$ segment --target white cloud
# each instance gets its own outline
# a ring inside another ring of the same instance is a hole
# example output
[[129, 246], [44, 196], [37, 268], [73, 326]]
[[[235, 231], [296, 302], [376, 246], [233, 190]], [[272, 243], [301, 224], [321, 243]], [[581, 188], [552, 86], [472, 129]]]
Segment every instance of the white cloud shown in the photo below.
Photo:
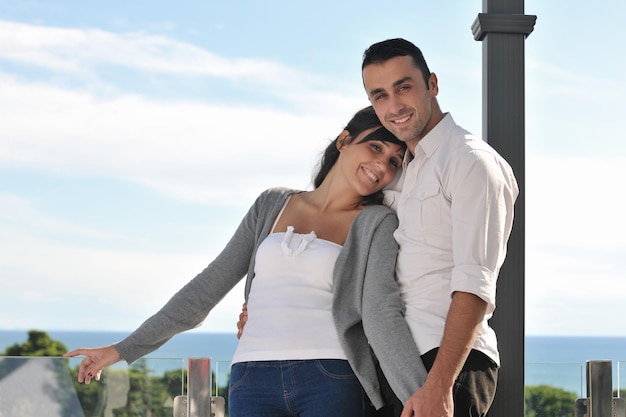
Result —
[[626, 226], [619, 190], [626, 175], [626, 159], [618, 156], [614, 158], [560, 158], [534, 157], [529, 160], [527, 172], [526, 248], [526, 330], [527, 334], [562, 335], [582, 334], [589, 335], [622, 335], [623, 333], [608, 316], [619, 317], [626, 315], [626, 306], [623, 302], [623, 273], [625, 264], [626, 242], [623, 237]]
[[527, 200], [526, 223], [529, 231], [527, 241], [532, 245], [541, 246], [550, 245], [571, 248], [601, 250], [626, 250], [626, 242], [620, 232], [626, 230], [626, 219], [623, 215], [621, 190], [626, 173], [626, 157], [617, 155], [613, 158], [605, 157], [531, 157], [528, 161], [526, 185]]
[[[195, 46], [162, 37], [140, 33], [118, 34], [95, 29], [66, 29], [0, 21], [0, 59], [54, 69], [61, 72], [82, 71], [92, 73], [82, 89], [64, 87], [55, 82], [55, 77], [38, 81], [28, 80], [20, 75], [0, 72], [0, 110], [4, 116], [0, 128], [0, 160], [5, 166], [76, 175], [93, 175], [120, 178], [143, 184], [182, 199], [199, 202], [216, 202], [237, 190], [237, 195], [248, 198], [270, 185], [285, 185], [303, 188], [308, 187], [311, 173], [320, 153], [356, 109], [367, 104], [362, 96], [345, 96], [332, 89], [333, 84], [271, 62], [223, 58]], [[217, 78], [244, 80], [249, 90], [265, 89], [291, 104], [278, 111], [247, 101], [221, 103], [218, 96], [203, 101], [154, 99], [144, 95], [127, 93], [116, 87], [114, 78], [102, 79], [93, 65], [112, 64], [136, 69], [147, 74], [163, 71], [187, 75], [196, 73]], [[308, 108], [317, 109], [298, 114], [289, 110]], [[267, 179], [277, 180], [289, 178], [290, 182], [266, 183]]]
[[[270, 185], [308, 186], [310, 175], [320, 153], [332, 138], [340, 132], [343, 122], [325, 115], [295, 115], [280, 111], [258, 109], [251, 106], [231, 106], [203, 103], [158, 101], [139, 96], [127, 95], [111, 99], [100, 99], [86, 92], [69, 91], [47, 85], [18, 82], [12, 77], [0, 77], [0, 108], [6, 117], [0, 127], [0, 161], [7, 167], [16, 167], [78, 175], [95, 175], [122, 178], [168, 191], [179, 198], [206, 202], [231, 193], [234, 187], [252, 190], [242, 194], [248, 196]], [[290, 184], [267, 184], [267, 178], [297, 178]]]
[[97, 29], [85, 29], [50, 27], [6, 21], [0, 21], [0, 56], [6, 59], [56, 70], [71, 71], [80, 71], [99, 64], [115, 65], [155, 72], [213, 76], [230, 79], [246, 78], [272, 84], [282, 83], [286, 79], [297, 79], [298, 75], [294, 71], [269, 61], [246, 59], [226, 59], [196, 46], [160, 36], [140, 32], [120, 34]]
[[[49, 271], [50, 266], [54, 266], [58, 263], [67, 270], [66, 257], [47, 259], [50, 254], [56, 251], [62, 242], [69, 240], [93, 240], [97, 241], [114, 240], [120, 238], [105, 230], [94, 227], [78, 225], [70, 221], [53, 216], [39, 210], [34, 203], [21, 196], [13, 195], [0, 192], [0, 237], [3, 243], [0, 247], [5, 246], [0, 259], [0, 268], [15, 269], [22, 270], [26, 276], [40, 276], [39, 272]], [[41, 255], [45, 259], [40, 259]]]
[[[0, 296], [0, 328], [23, 328], [78, 329], [95, 328], [106, 330], [132, 329], [163, 305], [174, 293], [207, 265], [216, 254], [204, 253], [161, 253], [108, 249], [100, 249], [47, 239], [35, 228], [31, 230], [17, 227], [6, 228], [4, 224], [0, 230], [0, 287], [4, 288]], [[241, 283], [229, 294], [211, 314], [204, 327], [206, 331], [235, 331], [236, 317], [243, 301], [243, 288]], [[33, 210], [31, 217], [35, 225], [49, 222]]]
[[359, 85], [336, 88], [337, 84], [334, 80], [319, 77], [311, 73], [305, 73], [272, 61], [242, 57], [231, 58], [218, 55], [200, 47], [173, 39], [142, 32], [126, 33], [117, 33], [96, 29], [63, 28], [34, 25], [0, 20], [0, 59], [6, 60], [61, 73], [66, 73], [83, 76], [94, 86], [101, 86], [116, 81], [109, 78], [103, 79], [98, 73], [100, 67], [115, 67], [118, 72], [137, 71], [141, 74], [168, 74], [174, 76], [195, 77], [199, 80], [209, 78], [222, 82], [229, 81], [252, 92], [258, 91], [320, 111], [331, 102], [333, 108], [347, 105], [351, 111], [360, 103], [353, 98], [343, 96], [335, 91], [352, 89], [354, 94], [359, 94], [361, 101], [365, 100]]
[[[626, 82], [619, 77], [599, 77], [597, 71], [587, 66], [580, 66], [580, 59], [565, 58], [561, 60], [556, 60], [546, 57], [529, 57], [527, 66], [526, 99], [527, 116], [526, 121], [527, 150], [542, 149], [541, 153], [549, 152], [553, 155], [571, 156], [573, 155], [613, 157], [626, 154], [626, 146], [618, 133], [621, 129], [612, 109], [626, 108]], [[608, 66], [619, 66], [616, 62]]]

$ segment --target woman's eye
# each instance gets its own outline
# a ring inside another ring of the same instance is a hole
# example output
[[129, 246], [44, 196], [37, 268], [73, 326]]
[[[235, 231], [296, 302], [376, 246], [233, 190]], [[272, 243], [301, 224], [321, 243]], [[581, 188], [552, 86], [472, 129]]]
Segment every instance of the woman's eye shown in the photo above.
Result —
[[380, 152], [382, 151], [382, 148], [378, 145], [376, 143], [372, 143], [371, 146], [375, 151]]

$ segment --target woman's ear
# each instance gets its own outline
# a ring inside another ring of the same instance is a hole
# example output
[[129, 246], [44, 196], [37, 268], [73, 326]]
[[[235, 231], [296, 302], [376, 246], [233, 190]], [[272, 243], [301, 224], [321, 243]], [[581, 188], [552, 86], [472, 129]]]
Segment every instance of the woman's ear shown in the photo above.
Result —
[[350, 142], [346, 142], [349, 140], [350, 136], [349, 132], [347, 130], [343, 130], [339, 136], [337, 140], [336, 144], [338, 151], [339, 149], [340, 152], [344, 145], [348, 144]]

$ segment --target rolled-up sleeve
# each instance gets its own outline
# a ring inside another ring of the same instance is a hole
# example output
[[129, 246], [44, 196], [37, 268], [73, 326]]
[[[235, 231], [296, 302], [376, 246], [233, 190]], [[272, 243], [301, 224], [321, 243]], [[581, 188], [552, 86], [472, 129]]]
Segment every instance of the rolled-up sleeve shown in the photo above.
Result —
[[477, 150], [460, 159], [451, 177], [464, 179], [451, 185], [452, 203], [451, 209], [453, 234], [452, 238], [454, 265], [451, 276], [451, 292], [460, 291], [475, 294], [488, 303], [487, 313], [491, 313], [495, 308], [496, 284], [498, 274], [506, 255], [507, 242], [512, 228], [514, 205], [518, 192], [517, 184], [508, 165], [502, 164], [501, 159], [492, 153], [481, 150]]

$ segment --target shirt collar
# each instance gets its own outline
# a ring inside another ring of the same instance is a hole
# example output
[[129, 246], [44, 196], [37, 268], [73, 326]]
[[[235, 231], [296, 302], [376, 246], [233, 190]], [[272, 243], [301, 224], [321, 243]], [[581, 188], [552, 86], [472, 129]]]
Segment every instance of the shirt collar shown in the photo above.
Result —
[[[440, 122], [418, 142], [414, 150], [416, 156], [420, 149], [428, 157], [432, 156], [439, 146], [446, 138], [450, 136], [450, 132], [457, 126], [450, 113], [445, 113], [444, 116]], [[410, 158], [408, 161], [405, 154], [405, 159], [406, 163], [410, 162]]]

